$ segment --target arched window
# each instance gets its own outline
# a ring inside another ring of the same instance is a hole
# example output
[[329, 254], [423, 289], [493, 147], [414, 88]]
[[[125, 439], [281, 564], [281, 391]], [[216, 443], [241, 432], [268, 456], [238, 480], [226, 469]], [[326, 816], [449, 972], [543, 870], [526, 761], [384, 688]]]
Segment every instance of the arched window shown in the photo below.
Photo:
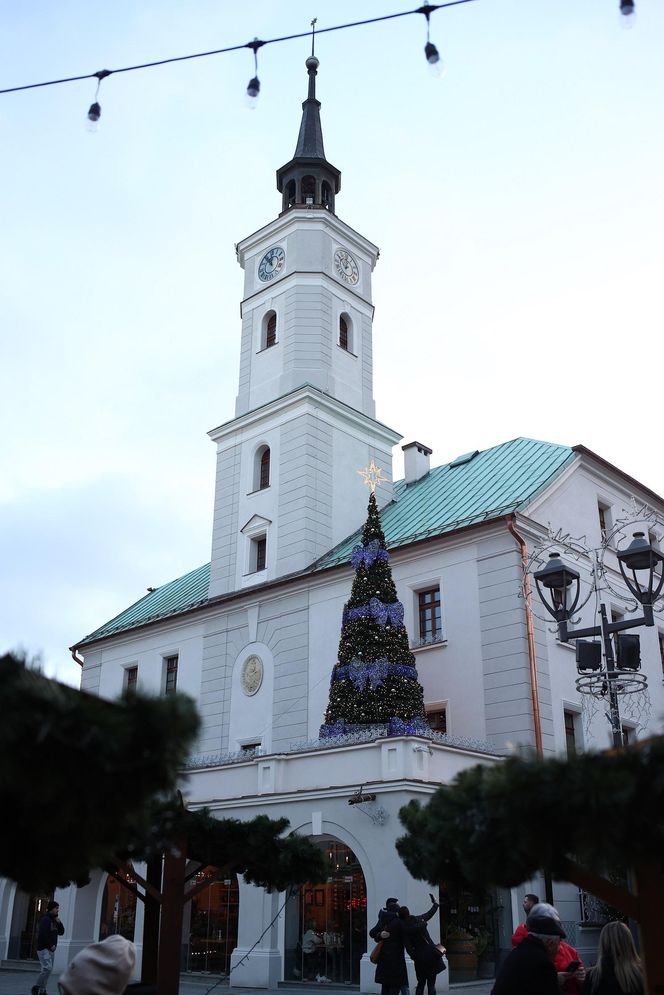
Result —
[[296, 185], [295, 180], [290, 180], [285, 187], [284, 196], [284, 209], [294, 206], [296, 199]]
[[301, 185], [301, 199], [304, 204], [315, 204], [316, 188], [316, 181], [314, 176], [308, 175], [302, 178]]
[[263, 489], [269, 487], [270, 483], [270, 448], [265, 446], [260, 457], [259, 470], [259, 485], [258, 489]]
[[263, 340], [262, 347], [266, 349], [276, 345], [277, 341], [277, 317], [275, 311], [270, 311], [265, 317], [263, 323]]
[[323, 181], [321, 188], [321, 198], [323, 207], [329, 210], [331, 210], [333, 206], [333, 200], [331, 187], [327, 181]]
[[351, 332], [351, 325], [350, 318], [345, 313], [339, 316], [339, 334], [338, 343], [340, 347], [346, 351], [352, 351]]

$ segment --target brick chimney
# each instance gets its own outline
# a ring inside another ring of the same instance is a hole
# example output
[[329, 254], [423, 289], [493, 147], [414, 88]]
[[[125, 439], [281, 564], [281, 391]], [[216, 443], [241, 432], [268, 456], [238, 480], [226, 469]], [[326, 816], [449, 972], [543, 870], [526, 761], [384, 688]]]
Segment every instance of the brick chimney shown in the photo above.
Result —
[[430, 469], [430, 457], [433, 451], [419, 442], [412, 442], [403, 446], [404, 458], [405, 480], [407, 485], [415, 482], [428, 474]]

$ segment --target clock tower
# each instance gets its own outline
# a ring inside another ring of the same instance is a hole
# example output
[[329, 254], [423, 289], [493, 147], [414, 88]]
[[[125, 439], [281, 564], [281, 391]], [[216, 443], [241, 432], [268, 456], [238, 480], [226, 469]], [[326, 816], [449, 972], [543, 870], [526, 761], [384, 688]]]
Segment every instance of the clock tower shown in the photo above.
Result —
[[[376, 246], [345, 223], [335, 213], [342, 174], [326, 159], [316, 90], [317, 58], [307, 58], [308, 86], [294, 157], [277, 171], [277, 187], [282, 196], [281, 212], [276, 219], [237, 244], [237, 258], [244, 271], [240, 373], [235, 418], [209, 433], [217, 445], [217, 470], [210, 596], [224, 594], [303, 570], [363, 522], [367, 495], [357, 470], [373, 461], [391, 478], [391, 450], [401, 437], [376, 420], [373, 395], [371, 275], [379, 254]], [[381, 505], [391, 498], [390, 483], [378, 492]]]

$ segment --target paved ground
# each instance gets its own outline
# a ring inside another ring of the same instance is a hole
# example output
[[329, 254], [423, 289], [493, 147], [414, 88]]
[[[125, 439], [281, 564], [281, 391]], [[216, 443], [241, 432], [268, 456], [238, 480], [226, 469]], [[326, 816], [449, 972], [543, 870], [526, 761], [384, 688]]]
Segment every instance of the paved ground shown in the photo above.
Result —
[[[217, 979], [213, 976], [182, 974], [180, 985], [180, 995], [206, 995], [207, 991], [214, 995], [266, 995], [266, 989], [257, 990], [231, 987], [225, 981], [215, 984]], [[30, 989], [36, 978], [36, 972], [0, 969], [0, 995], [29, 995]], [[356, 990], [338, 989], [325, 985], [314, 985], [281, 989], [282, 995], [320, 995], [321, 990], [326, 990], [331, 995], [338, 995], [342, 992], [353, 991], [353, 995], [357, 995]], [[491, 981], [452, 986], [451, 990], [459, 995], [489, 995], [493, 985]], [[54, 972], [49, 981], [49, 995], [56, 995], [58, 974]]]
[[[219, 995], [266, 995], [265, 990], [243, 989], [234, 988], [223, 981], [217, 984], [214, 976], [182, 975], [180, 985], [180, 995], [205, 995], [209, 992]], [[36, 976], [32, 972], [21, 970], [17, 971], [2, 969], [0, 973], [0, 995], [28, 995]], [[488, 981], [452, 986], [452, 990], [460, 995], [489, 995], [494, 982]], [[308, 987], [281, 989], [291, 995], [296, 992], [300, 995], [319, 995], [322, 989], [327, 989], [329, 995], [339, 995], [339, 990], [324, 985]], [[49, 982], [49, 995], [54, 995], [57, 991], [57, 981], [58, 975], [54, 972]]]

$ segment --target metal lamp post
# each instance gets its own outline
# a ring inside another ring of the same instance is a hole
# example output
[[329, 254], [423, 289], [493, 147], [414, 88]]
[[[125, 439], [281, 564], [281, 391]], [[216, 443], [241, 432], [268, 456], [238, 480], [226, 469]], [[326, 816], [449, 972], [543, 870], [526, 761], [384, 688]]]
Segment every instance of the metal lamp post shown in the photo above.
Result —
[[[580, 574], [562, 561], [559, 552], [551, 553], [545, 566], [533, 574], [540, 599], [548, 612], [557, 621], [560, 642], [579, 641], [576, 645], [577, 668], [581, 677], [577, 683], [578, 690], [588, 693], [599, 693], [608, 697], [610, 721], [614, 747], [623, 747], [623, 738], [617, 694], [627, 686], [640, 685], [645, 687], [645, 678], [635, 673], [640, 667], [639, 635], [617, 636], [617, 660], [614, 653], [613, 634], [642, 626], [654, 626], [653, 605], [662, 592], [664, 585], [664, 555], [648, 542], [643, 532], [635, 532], [631, 543], [627, 548], [616, 553], [622, 577], [631, 594], [642, 607], [643, 613], [640, 617], [621, 621], [609, 621], [605, 604], [601, 603], [599, 609], [601, 620], [599, 625], [570, 630], [568, 624], [578, 604], [580, 595]], [[584, 638], [601, 636], [601, 642], [587, 642]], [[602, 669], [602, 647], [606, 666]]]

